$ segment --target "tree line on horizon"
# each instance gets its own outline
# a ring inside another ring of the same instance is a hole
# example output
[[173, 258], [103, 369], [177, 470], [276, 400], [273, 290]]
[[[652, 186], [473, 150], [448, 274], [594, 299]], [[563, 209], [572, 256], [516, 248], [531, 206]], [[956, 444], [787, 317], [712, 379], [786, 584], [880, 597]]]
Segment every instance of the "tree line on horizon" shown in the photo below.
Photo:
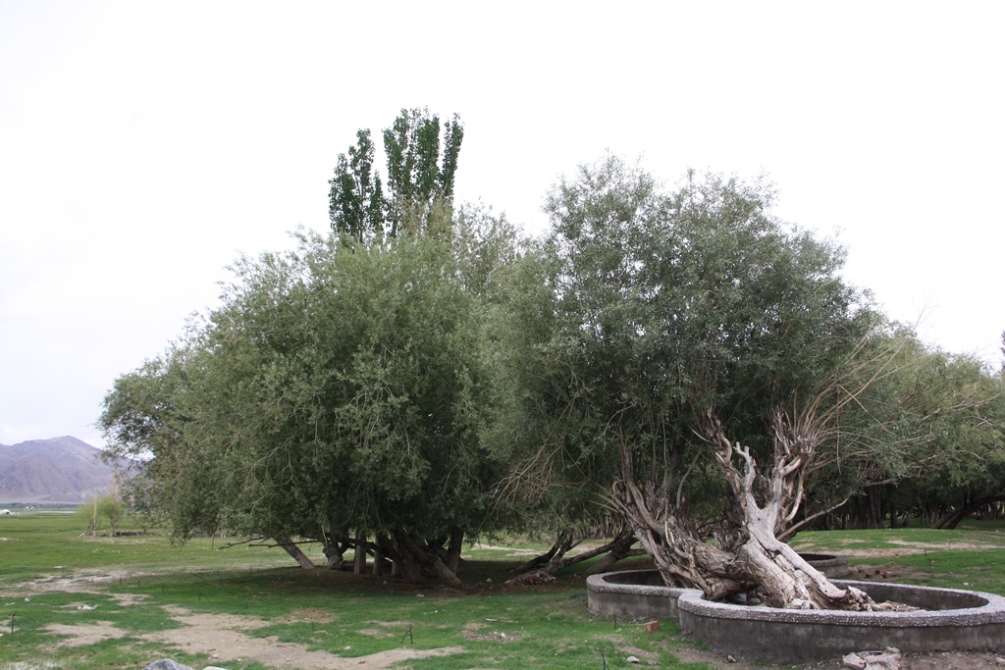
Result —
[[[462, 546], [476, 537], [505, 532], [535, 533], [555, 539], [553, 550], [532, 567], [554, 571], [571, 561], [564, 555], [583, 536], [608, 536], [606, 567], [641, 543], [669, 582], [696, 584], [718, 598], [765, 579], [750, 516], [771, 510], [770, 537], [783, 541], [802, 529], [875, 526], [917, 516], [936, 527], [952, 527], [969, 513], [997, 511], [1005, 482], [1002, 377], [973, 357], [927, 347], [910, 328], [886, 319], [865, 292], [842, 280], [843, 248], [775, 218], [771, 184], [691, 171], [669, 189], [638, 166], [609, 155], [554, 184], [544, 201], [551, 229], [534, 239], [488, 208], [454, 204], [453, 187], [464, 131], [457, 116], [444, 123], [426, 110], [404, 110], [383, 137], [387, 179], [375, 168], [376, 149], [368, 130], [338, 159], [329, 192], [331, 233], [298, 232], [296, 249], [237, 260], [220, 306], [203, 315], [161, 354], [114, 381], [99, 418], [112, 456], [142, 456], [150, 461], [133, 491], [134, 503], [163, 514], [177, 537], [222, 531], [272, 539], [308, 566], [298, 543], [319, 542], [333, 568], [353, 549], [360, 570], [367, 555], [414, 581], [429, 576], [458, 585]], [[805, 589], [776, 598], [782, 607], [807, 598], [820, 607], [835, 603]], [[693, 574], [681, 568], [689, 557], [705, 567]], [[789, 568], [794, 583], [808, 580], [798, 564]]]

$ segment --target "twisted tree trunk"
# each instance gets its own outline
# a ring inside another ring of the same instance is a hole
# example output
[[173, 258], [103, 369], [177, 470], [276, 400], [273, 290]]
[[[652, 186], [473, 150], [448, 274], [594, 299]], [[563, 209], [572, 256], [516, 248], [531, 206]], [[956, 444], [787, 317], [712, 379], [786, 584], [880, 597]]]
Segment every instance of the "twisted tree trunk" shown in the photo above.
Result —
[[464, 586], [461, 581], [436, 552], [429, 548], [428, 544], [403, 531], [398, 531], [395, 535], [399, 557], [403, 566], [405, 576], [411, 581], [418, 581], [423, 569], [440, 582], [449, 586], [458, 587]]
[[596, 564], [584, 572], [589, 575], [608, 571], [616, 562], [631, 554], [631, 547], [636, 541], [631, 528], [622, 528], [611, 541], [597, 547], [572, 556], [566, 556], [566, 553], [581, 542], [573, 542], [571, 533], [562, 533], [559, 539], [546, 554], [536, 557], [513, 570], [522, 574], [513, 581], [538, 575], [555, 575], [563, 569], [599, 556], [604, 556]]
[[720, 600], [732, 594], [758, 588], [767, 605], [786, 608], [866, 609], [872, 601], [858, 589], [837, 587], [777, 537], [792, 524], [803, 497], [804, 474], [813, 457], [818, 438], [811, 412], [793, 421], [780, 410], [772, 416], [773, 464], [762, 474], [748, 448], [729, 440], [715, 415], [709, 410], [704, 416], [698, 433], [714, 451], [716, 466], [728, 484], [731, 497], [726, 506], [728, 527], [716, 534], [712, 545], [697, 530], [696, 521], [688, 514], [681, 500], [671, 492], [672, 473], [667, 473], [662, 485], [636, 483], [630, 448], [625, 444], [621, 445], [622, 478], [615, 488], [615, 500], [620, 504], [644, 549], [651, 555], [667, 584], [700, 588], [708, 599]]
[[326, 558], [326, 568], [330, 570], [341, 570], [344, 565], [344, 553], [351, 545], [350, 539], [343, 537], [331, 536], [327, 534], [323, 534], [323, 553]]
[[284, 536], [275, 537], [277, 544], [293, 558], [297, 561], [301, 568], [308, 569], [314, 569], [315, 565], [313, 563], [292, 539]]
[[561, 560], [567, 552], [579, 544], [579, 541], [574, 541], [573, 535], [571, 531], [564, 531], [559, 533], [558, 537], [550, 549], [545, 553], [535, 557], [513, 569], [512, 572], [525, 573], [536, 573], [541, 566], [545, 566]]

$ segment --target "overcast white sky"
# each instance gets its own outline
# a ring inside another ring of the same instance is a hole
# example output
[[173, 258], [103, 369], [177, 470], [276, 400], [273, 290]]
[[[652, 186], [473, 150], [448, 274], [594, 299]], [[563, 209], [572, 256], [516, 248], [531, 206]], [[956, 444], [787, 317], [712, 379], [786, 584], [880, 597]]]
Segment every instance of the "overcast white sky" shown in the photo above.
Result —
[[951, 351], [975, 353], [997, 367], [999, 338], [1005, 326], [1001, 274], [1005, 140], [1005, 2], [433, 2], [74, 1], [0, 0], [0, 444], [71, 434], [100, 447], [95, 421], [112, 380], [160, 352], [180, 333], [187, 315], [211, 306], [234, 258], [289, 245], [287, 232], [299, 226], [327, 230], [327, 178], [359, 128], [383, 129], [403, 107], [425, 106], [444, 116], [457, 112], [466, 126], [456, 189], [460, 201], [482, 201], [533, 231], [543, 230], [542, 197], [558, 176], [612, 152], [634, 160], [672, 184], [690, 167], [749, 176], [766, 173], [779, 188], [779, 216], [840, 240], [850, 251], [846, 275], [853, 284], [871, 288], [889, 315], [914, 323], [925, 341]]

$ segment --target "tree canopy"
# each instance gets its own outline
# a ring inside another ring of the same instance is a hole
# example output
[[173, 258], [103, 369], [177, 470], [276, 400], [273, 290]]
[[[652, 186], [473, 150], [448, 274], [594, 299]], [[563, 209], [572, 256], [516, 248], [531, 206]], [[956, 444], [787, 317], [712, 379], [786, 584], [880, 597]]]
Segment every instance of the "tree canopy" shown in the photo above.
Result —
[[[453, 186], [463, 131], [456, 117], [443, 126], [425, 110], [405, 110], [383, 135], [388, 181], [374, 170], [376, 149], [367, 130], [338, 162], [330, 191], [331, 234], [299, 233], [296, 249], [238, 260], [218, 306], [199, 319], [162, 355], [117, 379], [100, 419], [112, 452], [150, 458], [143, 497], [168, 514], [177, 537], [222, 529], [273, 539], [308, 566], [297, 540], [319, 541], [334, 566], [348, 546], [379, 567], [387, 557], [410, 579], [426, 574], [455, 583], [463, 537], [496, 529], [552, 529], [567, 549], [575, 532], [615, 534], [618, 556], [638, 537], [670, 580], [700, 582], [712, 596], [750, 586], [765, 555], [786, 553], [777, 542], [850, 500], [854, 506], [865, 495], [895, 507], [956, 512], [993, 499], [1004, 477], [1001, 380], [969, 358], [928, 350], [907, 329], [885, 322], [865, 293], [841, 280], [842, 248], [774, 217], [770, 184], [691, 172], [669, 189], [639, 167], [610, 156], [557, 183], [545, 199], [552, 230], [534, 242], [486, 208], [453, 207]], [[780, 603], [827, 600], [811, 589], [777, 596]], [[698, 561], [720, 565], [702, 575], [681, 567]], [[948, 477], [936, 477], [917, 463], [936, 463]]]
[[[554, 229], [541, 256], [550, 291], [540, 293], [528, 319], [539, 319], [537, 328], [526, 325], [527, 311], [516, 312], [522, 327], [515, 341], [528, 361], [511, 371], [511, 421], [538, 420], [532, 428], [510, 431], [530, 438], [520, 473], [529, 486], [513, 486], [514, 492], [538, 492], [545, 502], [570, 495], [573, 510], [597, 510], [597, 504], [583, 505], [584, 481], [605, 489], [589, 491], [597, 502], [617, 483], [651, 492], [646, 501], [615, 495], [622, 505], [654, 505], [640, 515], [667, 523], [668, 514], [677, 519], [676, 537], [691, 537], [689, 545], [665, 563], [694, 564], [709, 531], [734, 526], [742, 516], [730, 508], [738, 503], [708, 443], [714, 436], [702, 430], [707, 410], [713, 410], [729, 435], [740, 436], [758, 462], [770, 462], [777, 445], [771, 423], [779, 408], [801, 409], [799, 403], [811, 401], [834, 372], [846, 363], [876, 321], [865, 296], [843, 283], [838, 274], [843, 258], [842, 249], [775, 220], [769, 213], [773, 193], [763, 184], [689, 173], [676, 189], [666, 190], [645, 172], [612, 157], [582, 168], [574, 180], [560, 182], [546, 201]], [[667, 569], [666, 577], [696, 586], [697, 574]], [[727, 589], [743, 586], [734, 574]], [[649, 531], [636, 525], [635, 534], [641, 538]], [[652, 543], [645, 547], [651, 553], [662, 551]], [[746, 538], [730, 540], [738, 548]], [[523, 311], [526, 299], [515, 303]]]
[[[409, 546], [410, 556], [433, 540], [489, 526], [490, 493], [501, 472], [500, 458], [477, 438], [491, 405], [490, 383], [480, 344], [485, 285], [484, 258], [509, 245], [506, 225], [473, 212], [453, 234], [402, 237], [391, 246], [356, 249], [335, 238], [303, 233], [297, 250], [238, 261], [221, 306], [164, 357], [117, 381], [102, 418], [107, 435], [126, 452], [152, 452], [163, 487], [174, 491], [175, 529], [181, 534], [224, 527], [280, 539], [297, 536], [323, 541], [362, 537], [385, 543], [385, 554]], [[170, 469], [167, 464], [181, 461], [190, 467]], [[482, 223], [484, 231], [473, 230], [472, 218]]]
[[[700, 443], [694, 432], [697, 418], [706, 407], [716, 407], [734, 430], [768, 444], [766, 427], [772, 407], [811, 395], [827, 374], [842, 364], [871, 326], [872, 316], [865, 297], [843, 283], [837, 274], [843, 259], [843, 251], [800, 230], [787, 228], [768, 214], [772, 193], [765, 185], [690, 173], [676, 190], [665, 193], [650, 175], [611, 156], [595, 165], [582, 168], [575, 180], [557, 185], [546, 202], [554, 227], [542, 260], [552, 290], [537, 294], [540, 303], [529, 308], [541, 319], [536, 328], [524, 323], [517, 338], [538, 337], [522, 355], [538, 357], [513, 373], [526, 399], [513, 417], [541, 416], [534, 433], [556, 436], [558, 452], [582, 467], [598, 468], [594, 481], [611, 482], [619, 467], [617, 454], [621, 444], [650, 455], [650, 469], [670, 458], [687, 460]], [[694, 470], [695, 496], [718, 493]], [[526, 296], [514, 304], [528, 309]]]

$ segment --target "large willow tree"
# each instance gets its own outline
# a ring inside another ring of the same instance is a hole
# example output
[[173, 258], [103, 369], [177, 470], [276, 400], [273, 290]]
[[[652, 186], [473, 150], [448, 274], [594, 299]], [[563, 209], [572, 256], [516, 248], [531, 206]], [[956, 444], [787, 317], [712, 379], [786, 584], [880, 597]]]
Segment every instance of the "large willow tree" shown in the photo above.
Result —
[[436, 234], [399, 236], [391, 244], [366, 247], [331, 236], [302, 235], [296, 250], [239, 261], [219, 307], [164, 357], [119, 380], [106, 399], [102, 423], [110, 443], [124, 452], [154, 456], [150, 467], [180, 535], [223, 528], [271, 538], [290, 549], [294, 538], [313, 539], [336, 553], [349, 544], [392, 560], [405, 576], [417, 579], [423, 572], [454, 583], [464, 533], [488, 527], [491, 494], [503, 468], [499, 458], [477, 439], [492, 401], [481, 345], [481, 318], [489, 271], [485, 257], [506, 252], [506, 227], [475, 213]]
[[858, 596], [833, 587], [777, 538], [797, 520], [808, 464], [829, 434], [817, 419], [829, 410], [826, 389], [874, 323], [861, 295], [840, 281], [842, 250], [805, 232], [784, 225], [770, 214], [771, 191], [762, 184], [691, 174], [675, 189], [666, 190], [643, 172], [611, 157], [556, 186], [546, 204], [554, 226], [541, 267], [551, 289], [514, 303], [513, 321], [524, 321], [512, 344], [525, 360], [511, 372], [513, 433], [525, 438], [526, 460], [509, 481], [512, 490], [549, 497], [557, 490], [584, 492], [583, 481], [606, 487], [616, 507], [626, 514], [640, 542], [653, 557], [668, 583], [696, 586], [715, 598], [762, 584], [769, 588], [769, 601], [777, 605], [841, 606]]

